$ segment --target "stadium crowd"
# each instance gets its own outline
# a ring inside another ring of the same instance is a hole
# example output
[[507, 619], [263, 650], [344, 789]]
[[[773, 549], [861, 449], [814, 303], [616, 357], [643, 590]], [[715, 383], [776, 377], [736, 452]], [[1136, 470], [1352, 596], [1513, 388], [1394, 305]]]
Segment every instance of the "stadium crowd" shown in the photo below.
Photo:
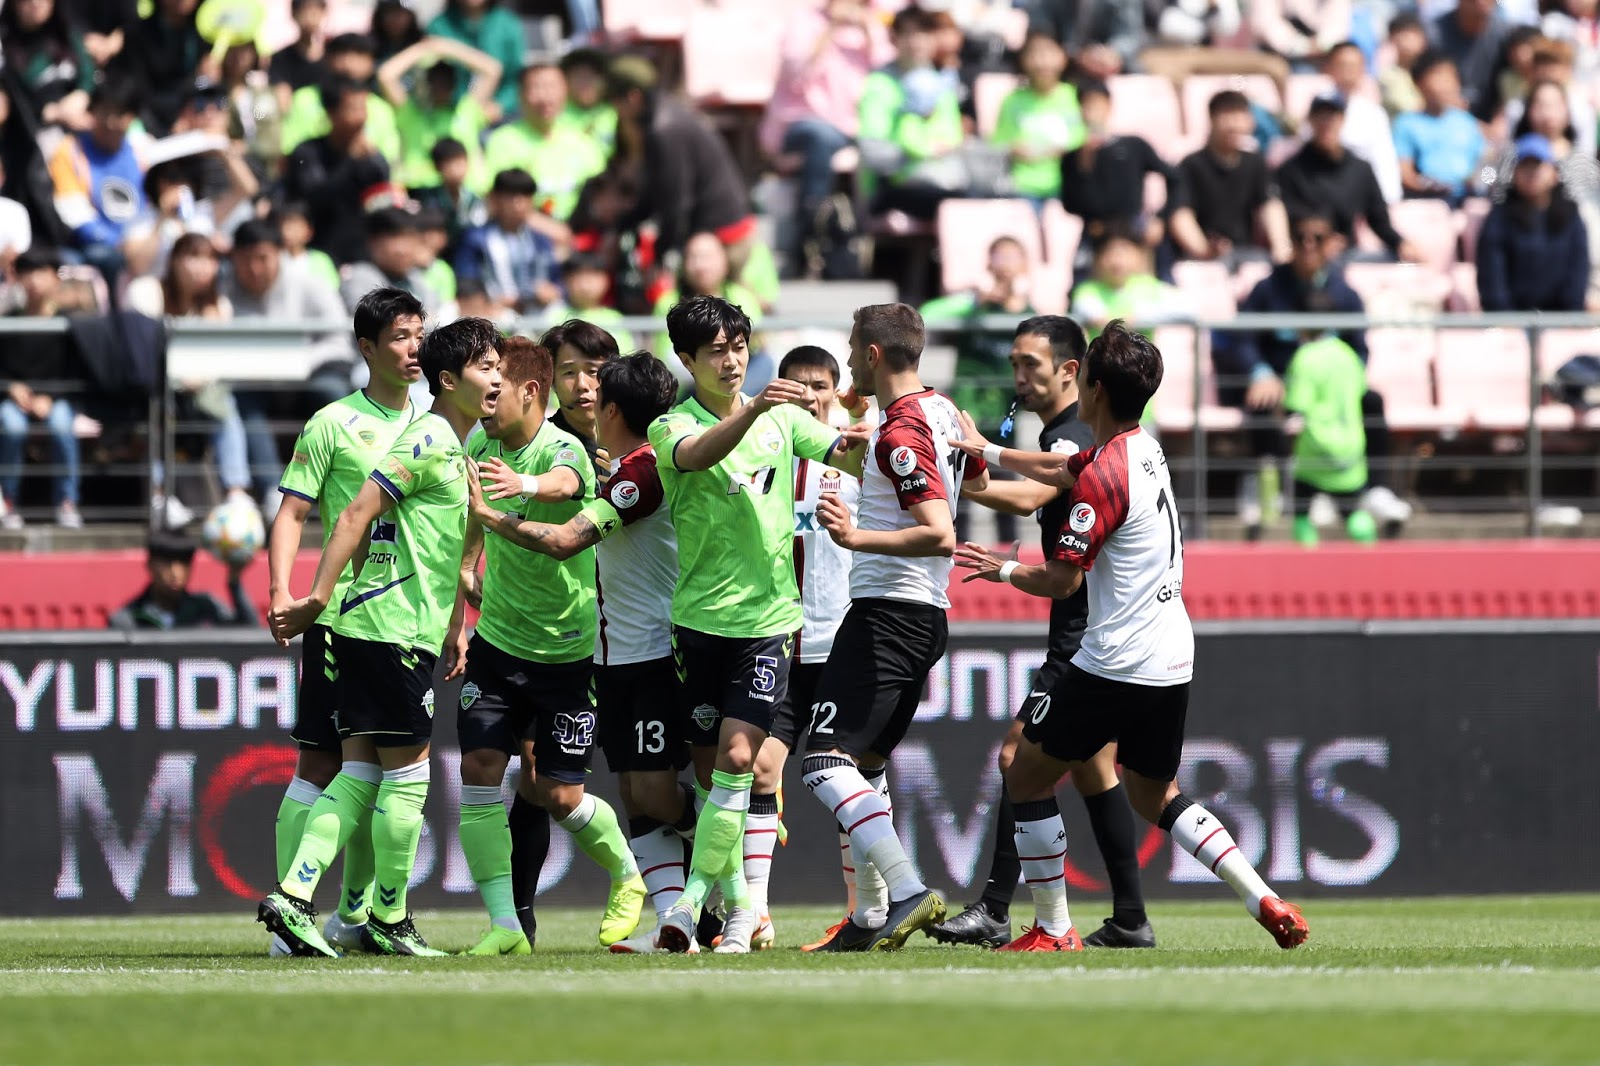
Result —
[[[1219, 286], [1246, 311], [1361, 310], [1374, 292], [1345, 265], [1400, 261], [1426, 267], [1438, 285], [1436, 304], [1467, 310], [1600, 310], [1600, 185], [1595, 163], [1600, 29], [1593, 0], [1423, 0], [919, 0], [739, 0], [684, 5], [781, 27], [768, 51], [728, 31], [715, 42], [724, 77], [766, 77], [762, 114], [697, 89], [706, 60], [623, 26], [596, 0], [291, 0], [5, 0], [0, 9], [0, 306], [7, 315], [47, 316], [126, 311], [152, 318], [336, 320], [381, 284], [407, 288], [442, 322], [466, 314], [541, 327], [576, 317], [613, 329], [621, 314], [661, 315], [684, 295], [720, 294], [758, 317], [778, 305], [782, 277], [889, 276], [934, 319], [1071, 310], [1092, 328], [1122, 316], [1150, 325], [1206, 303]], [[128, 407], [77, 331], [9, 338], [0, 361], [0, 524], [18, 528], [22, 462], [31, 438], [50, 465], [56, 524], [79, 526], [79, 447]], [[324, 365], [296, 395], [197, 381], [176, 382], [185, 410], [205, 425], [220, 487], [273, 504], [281, 459], [274, 423], [295, 422], [349, 389], [362, 370], [345, 335], [323, 336]], [[956, 198], [1017, 198], [1070, 218], [1075, 236], [1063, 270], [1042, 270], [1037, 230], [994, 241], [980, 285], [939, 294], [913, 268], [941, 206]], [[1298, 337], [1220, 333], [1213, 346], [1221, 402], [1241, 408], [1257, 455], [1285, 454], [1282, 413]], [[1008, 341], [962, 334], [953, 393], [991, 431], [1005, 416]], [[1382, 399], [1360, 387], [1370, 452], [1384, 448]], [[1398, 524], [1409, 509], [1380, 483], [1373, 513]], [[156, 506], [179, 524], [189, 512], [158, 484]], [[759, 390], [776, 368], [758, 355], [749, 386]], [[755, 202], [774, 175], [793, 197]], [[1343, 338], [1364, 359], [1361, 336]]]

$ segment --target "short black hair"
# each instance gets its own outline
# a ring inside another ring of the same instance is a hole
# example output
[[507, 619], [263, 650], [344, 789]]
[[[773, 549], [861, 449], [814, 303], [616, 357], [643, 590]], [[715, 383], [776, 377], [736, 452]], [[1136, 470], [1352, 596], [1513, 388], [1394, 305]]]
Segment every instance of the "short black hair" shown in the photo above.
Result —
[[1214, 118], [1222, 114], [1242, 111], [1247, 112], [1251, 110], [1250, 100], [1245, 94], [1237, 90], [1227, 89], [1218, 92], [1211, 97], [1208, 106], [1208, 116]]
[[103, 111], [115, 115], [135, 115], [139, 112], [143, 89], [138, 83], [126, 76], [115, 75], [108, 77], [92, 90], [89, 106], [90, 113]]
[[835, 386], [839, 384], [841, 377], [839, 363], [836, 357], [825, 348], [815, 345], [801, 345], [790, 350], [781, 360], [778, 370], [778, 376], [782, 378], [788, 377], [790, 370], [803, 367], [822, 368], [828, 372]]
[[378, 51], [376, 41], [370, 35], [352, 32], [337, 35], [326, 43], [324, 55], [328, 58], [341, 54], [360, 54], [376, 59]]
[[273, 221], [257, 219], [248, 219], [240, 224], [234, 232], [233, 247], [235, 251], [261, 244], [270, 244], [279, 248], [283, 248], [283, 238], [277, 225]]
[[553, 358], [558, 358], [560, 348], [568, 344], [586, 358], [605, 360], [617, 357], [620, 353], [616, 339], [610, 332], [591, 322], [573, 318], [548, 329], [539, 342], [550, 351]]
[[430, 152], [431, 161], [436, 168], [441, 167], [444, 163], [457, 158], [465, 158], [469, 155], [466, 146], [460, 141], [451, 137], [441, 137], [434, 145]]
[[681, 301], [673, 306], [666, 316], [667, 332], [674, 353], [694, 357], [701, 347], [711, 344], [721, 332], [729, 344], [741, 336], [748, 343], [752, 329], [750, 320], [742, 308], [716, 296], [696, 295]]
[[198, 548], [196, 539], [179, 529], [173, 528], [159, 528], [151, 531], [147, 539], [147, 555], [149, 559], [191, 562]]
[[426, 311], [423, 305], [411, 292], [395, 287], [381, 287], [369, 291], [357, 302], [353, 317], [353, 331], [359, 347], [359, 340], [366, 339], [376, 344], [383, 330], [400, 318], [415, 316], [426, 321]]
[[309, 223], [311, 218], [309, 205], [299, 200], [285, 200], [274, 209], [269, 217], [280, 225], [285, 218], [292, 217], [302, 218]]
[[677, 380], [665, 364], [648, 351], [636, 351], [605, 362], [598, 371], [601, 404], [616, 404], [629, 431], [637, 436], [645, 437], [651, 423], [669, 410], [676, 400], [678, 388]]
[[570, 52], [561, 59], [559, 65], [564, 73], [570, 73], [573, 69], [586, 68], [603, 75], [608, 71], [609, 57], [604, 51], [590, 47], [580, 47]]
[[898, 372], [918, 367], [926, 339], [925, 325], [920, 313], [908, 304], [893, 303], [862, 306], [856, 310], [853, 317], [857, 341], [861, 346], [876, 345], [891, 368]]
[[1069, 360], [1076, 361], [1082, 364], [1087, 347], [1087, 337], [1081, 325], [1072, 318], [1062, 315], [1038, 315], [1024, 320], [1016, 326], [1014, 339], [1026, 336], [1037, 336], [1046, 340], [1050, 347], [1053, 366], [1058, 369]]
[[417, 232], [418, 226], [415, 216], [402, 208], [394, 207], [385, 207], [368, 213], [364, 221], [364, 232], [369, 239], [387, 237]]
[[1124, 320], [1118, 319], [1109, 323], [1098, 337], [1089, 344], [1080, 372], [1081, 379], [1086, 386], [1100, 385], [1106, 393], [1112, 416], [1121, 421], [1138, 420], [1161, 383], [1163, 372], [1162, 355], [1150, 339], [1128, 327]]
[[988, 248], [988, 254], [992, 256], [997, 249], [1004, 245], [1014, 245], [1026, 255], [1027, 250], [1020, 238], [1009, 234], [1004, 234], [993, 239]]
[[1086, 96], [1092, 95], [1110, 99], [1111, 93], [1109, 85], [1103, 80], [1090, 78], [1079, 82], [1077, 86], [1077, 94], [1080, 101]]
[[1338, 42], [1329, 47], [1324, 56], [1331, 57], [1336, 53], [1348, 49], [1354, 49], [1360, 52], [1360, 47], [1356, 42], [1346, 39]]
[[441, 379], [443, 373], [448, 372], [459, 378], [465, 366], [479, 358], [484, 352], [495, 349], [500, 333], [493, 323], [484, 318], [466, 317], [436, 328], [425, 337], [419, 351], [419, 361], [431, 392], [436, 398], [442, 394]]
[[1322, 222], [1328, 225], [1336, 234], [1338, 230], [1337, 220], [1331, 208], [1321, 204], [1311, 204], [1298, 211], [1290, 218], [1289, 229], [1291, 234], [1298, 232], [1303, 225], [1310, 222]]
[[483, 280], [475, 278], [458, 279], [456, 294], [458, 304], [464, 298], [484, 298], [488, 296], [487, 286]]
[[1426, 28], [1422, 19], [1414, 12], [1403, 12], [1394, 16], [1390, 21], [1387, 27], [1386, 33], [1391, 36], [1395, 33], [1410, 30], [1426, 32]]
[[1440, 66], [1449, 65], [1453, 71], [1457, 69], [1454, 60], [1442, 50], [1430, 49], [1420, 55], [1413, 65], [1410, 72], [1414, 83], [1420, 83], [1427, 75]]
[[934, 32], [939, 25], [932, 12], [925, 11], [913, 4], [905, 7], [895, 14], [890, 25], [891, 36], [907, 32]]
[[522, 168], [509, 168], [496, 173], [489, 194], [534, 196], [537, 192], [538, 186], [532, 175]]
[[368, 91], [365, 86], [350, 78], [334, 77], [324, 83], [319, 91], [319, 100], [325, 112], [331, 117], [347, 98], [354, 95], [366, 95]]

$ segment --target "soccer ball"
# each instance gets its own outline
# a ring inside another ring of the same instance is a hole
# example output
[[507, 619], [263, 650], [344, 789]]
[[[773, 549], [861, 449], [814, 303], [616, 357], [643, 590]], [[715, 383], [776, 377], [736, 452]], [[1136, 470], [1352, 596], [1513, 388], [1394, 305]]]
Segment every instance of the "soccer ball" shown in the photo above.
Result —
[[205, 519], [202, 529], [202, 539], [207, 549], [226, 564], [245, 565], [260, 551], [265, 539], [265, 530], [262, 516], [252, 501], [239, 496], [234, 496], [211, 510]]

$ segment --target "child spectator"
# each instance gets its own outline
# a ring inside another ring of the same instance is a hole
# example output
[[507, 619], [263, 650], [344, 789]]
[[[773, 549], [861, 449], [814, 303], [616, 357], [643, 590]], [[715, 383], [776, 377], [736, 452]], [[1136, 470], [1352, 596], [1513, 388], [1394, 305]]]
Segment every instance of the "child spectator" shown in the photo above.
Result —
[[1293, 535], [1296, 542], [1310, 548], [1320, 540], [1310, 516], [1311, 499], [1319, 492], [1333, 497], [1346, 517], [1346, 531], [1351, 540], [1370, 544], [1378, 538], [1375, 518], [1362, 507], [1361, 498], [1368, 485], [1367, 445], [1363, 414], [1363, 397], [1366, 392], [1365, 367], [1359, 353], [1338, 336], [1326, 336], [1300, 345], [1286, 370], [1284, 402], [1287, 432], [1294, 436], [1292, 485]]
[[1383, 105], [1393, 119], [1403, 113], [1418, 111], [1423, 108], [1423, 100], [1412, 77], [1412, 68], [1427, 50], [1428, 42], [1425, 27], [1416, 15], [1402, 12], [1392, 19], [1388, 28], [1388, 41], [1394, 55], [1393, 63], [1378, 73], [1378, 78]]
[[1089, 339], [1094, 339], [1112, 320], [1123, 319], [1147, 336], [1153, 336], [1153, 327], [1166, 321], [1180, 319], [1188, 313], [1181, 295], [1175, 287], [1161, 281], [1152, 273], [1149, 252], [1130, 234], [1124, 231], [1112, 231], [1103, 238], [1095, 250], [1092, 276], [1072, 289], [1070, 314], [1083, 326]]
[[1583, 311], [1589, 278], [1588, 236], [1578, 211], [1561, 186], [1556, 157], [1548, 139], [1538, 134], [1525, 134], [1515, 144], [1516, 165], [1505, 201], [1494, 206], [1486, 219], [1477, 245], [1477, 276], [1480, 301], [1484, 311]]
[[446, 255], [449, 245], [448, 223], [445, 215], [436, 208], [426, 207], [416, 214], [418, 266], [427, 285], [435, 292], [442, 303], [455, 302], [457, 285], [455, 273]]
[[556, 325], [568, 320], [578, 320], [601, 327], [614, 338], [619, 352], [633, 349], [632, 337], [618, 326], [623, 317], [616, 309], [605, 304], [610, 284], [610, 275], [603, 260], [593, 253], [575, 252], [561, 266], [566, 299], [546, 309], [546, 321]]
[[[488, 176], [479, 146], [488, 123], [483, 104], [491, 99], [501, 74], [499, 64], [486, 54], [447, 38], [431, 37], [411, 45], [388, 59], [378, 70], [376, 79], [386, 99], [394, 107], [401, 153], [395, 180], [408, 188], [436, 186], [440, 179], [430, 156], [434, 147], [445, 136], [453, 139], [467, 148], [469, 162], [468, 181], [478, 192], [487, 187]], [[474, 74], [467, 94], [457, 100], [458, 63]], [[411, 70], [422, 65], [426, 69], [414, 92], [406, 88]]]
[[599, 141], [562, 119], [567, 100], [566, 79], [554, 63], [540, 63], [523, 70], [520, 81], [521, 118], [494, 131], [485, 143], [485, 155], [488, 168], [494, 174], [515, 167], [528, 171], [540, 188], [540, 211], [563, 226], [541, 226], [554, 239], [565, 239], [565, 223], [572, 211], [585, 180], [605, 169], [606, 154]]
[[539, 188], [527, 171], [512, 167], [497, 174], [488, 197], [488, 222], [464, 233], [454, 266], [459, 283], [471, 280], [482, 281], [496, 306], [526, 313], [548, 306], [562, 296], [556, 282], [558, 265], [555, 246], [549, 238], [532, 225], [533, 199]]
[[178, 531], [156, 530], [151, 533], [147, 545], [146, 567], [150, 577], [148, 586], [125, 606], [110, 616], [108, 627], [121, 630], [163, 630], [236, 626], [259, 627], [259, 614], [243, 587], [242, 573], [249, 560], [228, 566], [228, 591], [232, 609], [208, 593], [191, 592], [188, 588], [197, 546], [193, 539]]
[[1047, 35], [1033, 34], [1026, 40], [1018, 60], [1027, 82], [1009, 94], [1001, 106], [993, 139], [1011, 153], [1014, 190], [1038, 204], [1061, 194], [1061, 157], [1084, 143], [1085, 130], [1076, 90], [1062, 80], [1067, 64], [1067, 54], [1057, 41]]
[[71, 231], [84, 258], [100, 270], [109, 285], [114, 286], [125, 265], [129, 227], [144, 211], [142, 148], [129, 133], [137, 111], [141, 88], [132, 82], [118, 78], [99, 84], [90, 101], [90, 130], [64, 138], [48, 164], [53, 183], [56, 213]]
[[414, 194], [421, 205], [438, 209], [445, 217], [449, 241], [446, 254], [453, 262], [462, 234], [467, 230], [484, 224], [488, 218], [486, 205], [480, 193], [468, 185], [472, 172], [472, 155], [462, 143], [448, 136], [437, 140], [429, 156], [438, 176], [438, 185], [414, 190]]
[[597, 143], [608, 157], [614, 147], [618, 120], [616, 111], [606, 99], [607, 58], [604, 53], [590, 48], [579, 48], [562, 58], [560, 68], [567, 81], [568, 99], [563, 112], [564, 118]]
[[1460, 81], [1454, 61], [1441, 52], [1429, 52], [1417, 61], [1411, 73], [1424, 102], [1423, 110], [1402, 115], [1395, 119], [1394, 133], [1403, 186], [1408, 197], [1443, 198], [1456, 205], [1467, 193], [1489, 146], [1474, 116], [1461, 107]]
[[290, 201], [279, 208], [274, 215], [282, 240], [285, 266], [305, 273], [328, 292], [338, 292], [341, 283], [338, 267], [326, 253], [310, 247], [314, 232], [308, 208], [301, 201]]

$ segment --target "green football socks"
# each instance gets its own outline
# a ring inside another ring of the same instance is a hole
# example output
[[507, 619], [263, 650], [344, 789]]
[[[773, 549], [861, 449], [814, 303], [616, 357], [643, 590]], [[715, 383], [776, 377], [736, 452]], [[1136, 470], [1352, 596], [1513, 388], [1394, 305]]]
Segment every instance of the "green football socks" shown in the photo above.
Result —
[[713, 771], [711, 789], [697, 821], [690, 871], [683, 898], [696, 912], [702, 907], [713, 886], [721, 881], [727, 902], [735, 907], [743, 904], [746, 894], [742, 865], [744, 825], [754, 779], [754, 774], [736, 774]]
[[[371, 834], [371, 803], [358, 813], [357, 826], [343, 847], [342, 893], [337, 911], [340, 918], [350, 924], [360, 924], [366, 922], [374, 871], [374, 857]], [[346, 762], [341, 772], [369, 783], [376, 789], [382, 779], [382, 767], [376, 763]]]
[[295, 855], [299, 848], [308, 816], [322, 790], [308, 780], [295, 776], [289, 784], [280, 805], [275, 822], [275, 835], [277, 880], [280, 884], [288, 877]]
[[407, 886], [413, 869], [423, 821], [422, 813], [429, 786], [429, 762], [424, 760], [410, 766], [384, 772], [374, 803], [371, 832], [375, 864], [375, 891], [371, 909], [373, 916], [385, 923], [397, 923], [407, 916]]
[[608, 873], [613, 881], [622, 881], [637, 875], [638, 869], [614, 810], [606, 801], [586, 793], [571, 814], [560, 820], [561, 827], [570, 834], [579, 849]]
[[335, 857], [350, 839], [363, 815], [371, 806], [379, 790], [378, 786], [340, 770], [309, 810], [299, 846], [281, 883], [286, 893], [303, 901], [310, 902], [322, 876]]
[[459, 839], [471, 875], [479, 890], [493, 925], [521, 932], [512, 886], [511, 869], [512, 837], [500, 786], [462, 785]]

